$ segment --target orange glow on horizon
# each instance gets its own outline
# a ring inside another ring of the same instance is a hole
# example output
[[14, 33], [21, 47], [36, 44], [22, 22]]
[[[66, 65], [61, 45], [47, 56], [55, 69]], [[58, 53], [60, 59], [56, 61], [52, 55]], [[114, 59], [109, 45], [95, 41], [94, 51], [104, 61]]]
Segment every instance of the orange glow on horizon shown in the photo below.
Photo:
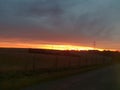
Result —
[[[95, 49], [92, 47], [78, 46], [70, 45], [59, 45], [45, 44], [35, 44], [21, 43], [17, 43], [13, 42], [15, 43], [5, 42], [1, 42], [0, 45], [0, 47], [9, 48], [32, 48], [43, 49], [47, 49], [60, 50], [79, 50], [77, 51], [82, 50], [93, 50]], [[97, 48], [94, 50], [99, 50], [102, 51], [105, 49], [101, 49]]]
[[[77, 51], [82, 50], [94, 50], [94, 48], [90, 47], [80, 46], [66, 45], [41, 45], [37, 48], [47, 49], [60, 50], [79, 50]], [[102, 50], [104, 49], [100, 49], [96, 48], [96, 50], [104, 51]]]

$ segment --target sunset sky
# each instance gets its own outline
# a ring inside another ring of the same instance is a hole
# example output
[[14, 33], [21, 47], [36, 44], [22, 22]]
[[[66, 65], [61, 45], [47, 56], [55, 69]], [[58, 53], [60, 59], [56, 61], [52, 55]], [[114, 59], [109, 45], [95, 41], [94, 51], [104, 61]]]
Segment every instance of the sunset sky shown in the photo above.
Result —
[[111, 49], [120, 50], [120, 0], [0, 0], [0, 47], [25, 47], [27, 48], [42, 47], [42, 45], [54, 45], [49, 47], [54, 48], [56, 44], [57, 45], [65, 45], [93, 47], [93, 42], [96, 41], [96, 47], [98, 48], [107, 49]]

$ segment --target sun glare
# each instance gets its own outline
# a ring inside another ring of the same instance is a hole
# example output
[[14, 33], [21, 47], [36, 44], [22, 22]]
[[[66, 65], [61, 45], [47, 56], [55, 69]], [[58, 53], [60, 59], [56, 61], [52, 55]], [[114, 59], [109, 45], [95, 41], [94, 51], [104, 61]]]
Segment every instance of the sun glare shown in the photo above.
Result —
[[[38, 47], [37, 48], [47, 49], [60, 50], [79, 50], [77, 51], [82, 50], [94, 50], [94, 48], [90, 47], [79, 46], [67, 45], [41, 45]], [[104, 49], [97, 49], [96, 47], [96, 50], [98, 50], [102, 51]]]
[[[47, 44], [34, 44], [20, 43], [8, 43], [4, 42], [6, 43], [0, 43], [0, 47], [14, 48], [33, 48], [42, 49], [46, 49], [59, 50], [78, 50], [76, 51], [83, 50], [97, 50], [102, 51], [106, 49], [95, 48], [91, 47], [80, 46], [68, 45], [61, 45]], [[113, 50], [112, 49], [112, 51], [113, 51]]]

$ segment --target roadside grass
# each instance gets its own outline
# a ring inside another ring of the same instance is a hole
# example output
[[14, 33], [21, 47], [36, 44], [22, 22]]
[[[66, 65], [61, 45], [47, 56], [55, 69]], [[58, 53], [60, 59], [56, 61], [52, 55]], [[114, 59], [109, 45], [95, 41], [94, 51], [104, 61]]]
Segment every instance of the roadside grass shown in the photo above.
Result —
[[[0, 90], [17, 90], [34, 85], [48, 81], [53, 80], [55, 80], [68, 77], [74, 75], [89, 71], [94, 70], [108, 66], [107, 64], [103, 63], [104, 57], [100, 55], [85, 55], [79, 57], [65, 56], [40, 54], [32, 54], [25, 52], [14, 52], [7, 50], [6, 52], [2, 51], [0, 53]], [[120, 58], [118, 57], [117, 57], [113, 59], [118, 61], [116, 61], [118, 64]], [[95, 65], [96, 61], [100, 61], [101, 62], [96, 62], [100, 64], [99, 65]], [[85, 66], [89, 64], [92, 66]], [[108, 60], [109, 62], [109, 58], [107, 58]], [[86, 62], [86, 61], [90, 61], [90, 62]], [[114, 61], [113, 64], [115, 64]], [[74, 67], [76, 68], [71, 68]], [[62, 69], [65, 68], [67, 69]], [[45, 70], [48, 69], [50, 70]], [[89, 63], [91, 62], [91, 64]], [[85, 67], [82, 67], [83, 66]]]
[[96, 65], [92, 66], [82, 67], [78, 69], [59, 70], [52, 72], [41, 73], [37, 72], [21, 73], [14, 73], [8, 74], [10, 73], [6, 74], [8, 73], [2, 75], [1, 73], [0, 77], [0, 90], [19, 90], [23, 88], [31, 86], [37, 84], [41, 83], [46, 81], [55, 80], [68, 77], [73, 75], [78, 74], [85, 72], [87, 72], [93, 70], [94, 70], [108, 66], [109, 65]]

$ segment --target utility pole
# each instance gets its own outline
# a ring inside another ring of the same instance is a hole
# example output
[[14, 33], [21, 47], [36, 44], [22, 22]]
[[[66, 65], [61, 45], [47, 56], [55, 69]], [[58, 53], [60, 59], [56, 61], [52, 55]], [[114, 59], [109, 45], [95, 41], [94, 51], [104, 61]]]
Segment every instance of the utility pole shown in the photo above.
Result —
[[96, 48], [96, 40], [95, 42], [94, 40], [93, 45], [94, 51]]

